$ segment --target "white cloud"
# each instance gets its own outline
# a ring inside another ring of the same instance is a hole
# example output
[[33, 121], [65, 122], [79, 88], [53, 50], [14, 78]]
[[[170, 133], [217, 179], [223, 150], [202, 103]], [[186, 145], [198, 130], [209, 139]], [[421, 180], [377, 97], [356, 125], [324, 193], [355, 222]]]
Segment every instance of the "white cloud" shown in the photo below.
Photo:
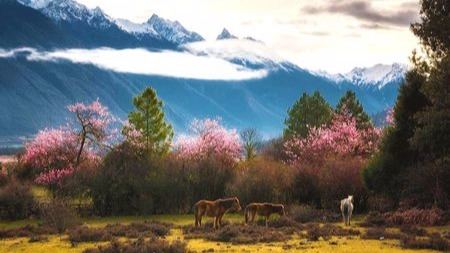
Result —
[[33, 61], [50, 61], [67, 60], [75, 63], [92, 64], [102, 68], [120, 72], [138, 74], [167, 76], [172, 77], [192, 79], [215, 80], [241, 80], [261, 78], [267, 75], [268, 70], [252, 70], [229, 62], [220, 58], [207, 55], [195, 55], [187, 52], [167, 51], [154, 52], [143, 49], [122, 49], [120, 50], [108, 48], [86, 49], [72, 49], [42, 52], [29, 48], [21, 48], [10, 51], [0, 50], [0, 57], [11, 57], [18, 53], [27, 53], [27, 59]]
[[[418, 40], [409, 30], [407, 25], [401, 27], [372, 29], [368, 27], [376, 25], [354, 17], [337, 13], [319, 13], [313, 14], [303, 11], [305, 7], [313, 5], [318, 7], [330, 4], [331, 0], [228, 0], [192, 0], [188, 1], [180, 0], [77, 0], [90, 7], [100, 6], [105, 12], [113, 17], [126, 18], [136, 22], [144, 22], [154, 13], [166, 18], [179, 21], [187, 28], [197, 32], [206, 38], [212, 40], [219, 34], [224, 26], [232, 33], [240, 37], [250, 36], [265, 42], [267, 46], [282, 57], [291, 61], [302, 67], [314, 70], [324, 70], [334, 73], [345, 73], [356, 67], [363, 67], [370, 66], [380, 63], [390, 64], [394, 62], [407, 63], [412, 50], [417, 47]], [[371, 3], [372, 8], [380, 13], [400, 11], [407, 5], [417, 8], [419, 13], [419, 0], [380, 0], [372, 1], [364, 0]]]

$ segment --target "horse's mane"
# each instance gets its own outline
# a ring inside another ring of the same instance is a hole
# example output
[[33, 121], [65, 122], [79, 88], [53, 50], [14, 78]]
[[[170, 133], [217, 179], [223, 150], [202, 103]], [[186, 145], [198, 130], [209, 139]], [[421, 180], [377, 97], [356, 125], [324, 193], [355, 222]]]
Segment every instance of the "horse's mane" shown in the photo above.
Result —
[[227, 208], [231, 208], [234, 202], [237, 202], [237, 199], [235, 198], [226, 198], [224, 199], [220, 199], [216, 200], [217, 203], [222, 206]]

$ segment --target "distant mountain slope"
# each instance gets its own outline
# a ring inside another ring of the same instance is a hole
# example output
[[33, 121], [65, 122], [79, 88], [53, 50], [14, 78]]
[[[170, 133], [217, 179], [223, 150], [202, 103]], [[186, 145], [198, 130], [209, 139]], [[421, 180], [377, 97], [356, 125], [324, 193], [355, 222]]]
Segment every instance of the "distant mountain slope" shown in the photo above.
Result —
[[143, 47], [150, 49], [176, 49], [179, 45], [164, 38], [147, 34], [140, 36], [128, 33], [117, 26], [115, 22], [98, 8], [91, 10], [71, 0], [54, 0], [49, 2], [47, 6], [41, 9], [34, 9], [25, 5], [21, 4], [14, 0], [0, 0], [0, 47], [5, 48], [14, 48], [22, 46], [51, 49], [56, 48], [69, 48], [74, 47], [85, 48], [104, 47], [104, 46], [116, 48]]
[[[186, 130], [189, 123], [193, 118], [220, 117], [227, 126], [239, 128], [256, 127], [266, 136], [275, 136], [281, 133], [287, 110], [302, 93], [318, 91], [332, 104], [336, 104], [341, 95], [347, 90], [354, 90], [367, 112], [372, 115], [377, 115], [393, 105], [407, 69], [401, 65], [377, 65], [371, 68], [356, 68], [349, 73], [336, 75], [305, 70], [279, 57], [261, 42], [248, 37], [240, 39], [224, 29], [218, 40], [204, 41], [200, 35], [185, 28], [177, 21], [170, 21], [154, 15], [144, 24], [136, 24], [126, 20], [114, 20], [99, 9], [89, 9], [73, 0], [20, 0], [22, 4], [12, 0], [0, 0], [0, 147], [3, 140], [19, 141], [18, 137], [34, 135], [41, 128], [58, 126], [68, 117], [65, 106], [76, 101], [89, 102], [98, 98], [110, 108], [113, 113], [122, 118], [132, 109], [131, 99], [148, 85], [153, 86], [165, 103], [165, 111], [178, 133]], [[28, 54], [39, 51], [41, 59], [28, 59]], [[118, 57], [114, 51], [127, 51], [131, 56]], [[152, 51], [149, 57], [152, 61], [142, 60], [142, 54]], [[259, 74], [249, 77], [240, 75], [249, 72]], [[22, 49], [10, 51], [22, 47], [31, 47], [35, 49]], [[62, 50], [78, 48], [73, 56], [73, 50]], [[65, 57], [54, 57], [55, 53]], [[202, 75], [191, 75], [196, 71]], [[215, 71], [215, 75], [204, 75]], [[101, 61], [93, 61], [88, 58], [94, 58]]]
[[346, 89], [354, 90], [368, 112], [372, 114], [393, 104], [395, 96], [387, 96], [383, 92], [366, 90], [354, 85], [337, 85], [326, 78], [315, 76], [307, 71], [299, 69], [279, 69], [272, 72], [265, 78], [242, 81], [210, 81], [139, 75], [124, 74], [103, 70], [92, 65], [64, 62], [41, 62], [29, 61], [21, 56], [13, 58], [0, 58], [0, 125], [0, 139], [13, 136], [32, 135], [42, 128], [61, 124], [68, 116], [65, 106], [76, 101], [92, 101], [98, 98], [109, 107], [114, 114], [123, 118], [132, 107], [131, 99], [148, 85], [153, 86], [165, 103], [165, 110], [169, 119], [175, 126], [177, 133], [185, 131], [189, 122], [194, 118], [221, 117], [227, 126], [240, 128], [255, 127], [268, 136], [275, 136], [281, 133], [287, 109], [304, 92], [310, 93], [318, 90], [331, 104], [335, 104]]

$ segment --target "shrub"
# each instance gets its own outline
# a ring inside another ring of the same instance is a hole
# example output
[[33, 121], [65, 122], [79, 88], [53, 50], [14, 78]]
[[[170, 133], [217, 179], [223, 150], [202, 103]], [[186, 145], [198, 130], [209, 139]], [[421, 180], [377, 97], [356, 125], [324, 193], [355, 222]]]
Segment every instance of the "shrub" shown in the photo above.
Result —
[[76, 213], [64, 199], [56, 198], [47, 203], [41, 205], [40, 210], [41, 217], [43, 224], [58, 231], [59, 234], [65, 231], [70, 228], [72, 228], [79, 224], [80, 224], [79, 219]]
[[377, 240], [390, 239], [400, 239], [402, 236], [402, 234], [394, 232], [386, 231], [386, 229], [384, 228], [368, 228], [361, 238], [366, 239], [373, 239]]
[[16, 228], [6, 229], [0, 230], [0, 239], [8, 238], [21, 237], [30, 237], [44, 235], [55, 234], [57, 230], [48, 227], [46, 226], [39, 226], [27, 225], [22, 227]]
[[253, 225], [247, 226], [243, 225], [231, 224], [223, 227], [218, 230], [214, 230], [211, 226], [208, 225], [201, 228], [196, 228], [191, 225], [183, 227], [183, 231], [185, 235], [185, 238], [201, 238], [212, 241], [225, 242], [229, 242], [239, 244], [253, 243], [266, 242], [273, 242], [284, 241], [290, 239], [290, 236], [280, 231], [278, 231], [272, 228], [267, 228], [263, 226], [257, 226]]
[[450, 245], [449, 241], [441, 237], [441, 235], [437, 233], [433, 233], [429, 238], [421, 239], [419, 239], [414, 236], [407, 236], [403, 237], [400, 241], [401, 247], [405, 248], [416, 249], [431, 249], [443, 251], [447, 251], [450, 250]]
[[164, 240], [153, 238], [147, 240], [140, 238], [133, 242], [123, 243], [116, 240], [112, 241], [106, 246], [100, 246], [97, 248], [93, 248], [85, 250], [84, 253], [118, 253], [116, 252], [127, 253], [150, 252], [155, 253], [182, 253], [187, 252], [186, 243], [179, 241], [175, 241], [170, 243]]
[[6, 219], [10, 220], [27, 218], [32, 212], [35, 202], [29, 186], [26, 184], [22, 183], [15, 179], [11, 179], [7, 184], [0, 188], [0, 219]]
[[395, 205], [394, 201], [391, 199], [387, 197], [377, 196], [370, 196], [368, 199], [368, 209], [371, 211], [382, 213], [389, 212], [387, 211], [392, 211]]
[[373, 226], [377, 227], [381, 226], [385, 226], [387, 225], [386, 220], [384, 216], [378, 212], [370, 212], [365, 218], [361, 225], [365, 227], [373, 227]]
[[146, 221], [142, 223], [132, 223], [128, 225], [120, 224], [108, 224], [105, 228], [106, 231], [113, 236], [136, 238], [143, 236], [151, 236], [155, 235], [158, 236], [163, 237], [169, 234], [171, 226], [170, 224], [157, 222], [150, 222]]
[[228, 195], [233, 196], [239, 196], [241, 203], [264, 202], [287, 203], [292, 197], [290, 195], [294, 174], [293, 168], [287, 166], [280, 162], [275, 161], [259, 157], [243, 163], [239, 167], [234, 180], [228, 188]]
[[107, 241], [112, 239], [114, 237], [141, 238], [146, 237], [154, 237], [156, 236], [163, 237], [169, 234], [171, 226], [171, 224], [156, 222], [150, 222], [146, 221], [141, 223], [132, 223], [127, 225], [121, 224], [109, 224], [102, 228], [90, 228], [86, 226], [80, 226], [73, 229], [69, 230], [69, 239], [72, 243], [87, 242]]
[[351, 229], [346, 229], [330, 224], [326, 224], [322, 226], [319, 224], [314, 223], [309, 225], [308, 224], [307, 231], [306, 235], [309, 241], [317, 241], [321, 237], [325, 240], [329, 240], [333, 236], [340, 236], [338, 237], [347, 236], [355, 236], [360, 234], [361, 233], [357, 230]]
[[153, 163], [148, 156], [142, 156], [130, 145], [125, 143], [120, 145], [107, 154], [100, 168], [95, 175], [91, 188], [91, 192], [95, 211], [101, 215], [145, 214], [151, 213], [153, 206], [147, 178], [152, 168]]
[[400, 231], [408, 235], [419, 236], [427, 236], [428, 234], [428, 233], [425, 229], [410, 225], [403, 225], [400, 227]]
[[446, 222], [445, 217], [445, 213], [440, 209], [435, 208], [431, 209], [420, 209], [415, 208], [411, 209], [405, 210], [400, 210], [395, 212], [387, 213], [385, 214], [385, 218], [388, 224], [393, 225], [405, 225], [403, 224], [412, 225], [432, 226], [441, 225], [445, 225]]
[[89, 228], [85, 226], [81, 226], [73, 229], [69, 230], [68, 234], [68, 238], [71, 243], [73, 244], [83, 242], [90, 242], [107, 241], [111, 239], [111, 235], [104, 229], [100, 228]]
[[308, 205], [295, 205], [288, 207], [287, 214], [287, 215], [293, 219], [297, 222], [303, 223], [310, 222], [331, 222], [339, 220], [340, 216], [337, 214], [333, 214], [332, 212], [325, 210], [320, 210]]

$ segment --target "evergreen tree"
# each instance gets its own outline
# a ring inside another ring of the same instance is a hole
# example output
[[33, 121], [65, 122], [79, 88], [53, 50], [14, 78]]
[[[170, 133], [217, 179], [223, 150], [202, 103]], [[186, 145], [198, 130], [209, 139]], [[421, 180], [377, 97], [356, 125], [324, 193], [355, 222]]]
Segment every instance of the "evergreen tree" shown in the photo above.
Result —
[[357, 127], [360, 129], [366, 128], [372, 126], [372, 124], [370, 118], [366, 112], [364, 111], [363, 107], [357, 98], [355, 93], [354, 92], [350, 90], [346, 92], [344, 96], [342, 96], [336, 107], [336, 112], [340, 114], [344, 113], [348, 113], [353, 117], [355, 118], [357, 123]]
[[165, 121], [162, 101], [158, 98], [154, 89], [148, 86], [141, 94], [133, 98], [133, 102], [135, 110], [129, 113], [128, 120], [132, 127], [140, 133], [142, 144], [147, 152], [159, 154], [164, 154], [168, 152], [173, 138], [173, 130], [171, 125]]
[[312, 96], [305, 93], [300, 97], [288, 111], [288, 116], [285, 122], [284, 136], [287, 137], [298, 136], [305, 137], [308, 135], [310, 127], [318, 127], [322, 125], [330, 122], [333, 114], [333, 111], [331, 107], [327, 102], [320, 94], [319, 92], [315, 92]]
[[412, 29], [416, 36], [420, 38], [423, 46], [427, 52], [428, 58], [420, 63], [421, 66], [427, 66], [424, 69], [428, 78], [424, 81], [423, 91], [429, 102], [425, 109], [418, 113], [416, 117], [418, 124], [412, 139], [412, 146], [416, 151], [418, 155], [417, 171], [413, 171], [412, 175], [417, 175], [418, 180], [412, 183], [410, 187], [417, 192], [433, 197], [433, 204], [445, 208], [449, 207], [450, 191], [450, 1], [446, 0], [421, 0], [421, 22], [412, 25]]
[[412, 70], [406, 74], [405, 82], [400, 88], [396, 104], [394, 108], [394, 126], [388, 127], [386, 130], [381, 144], [379, 153], [375, 155], [363, 173], [365, 183], [368, 188], [376, 192], [383, 193], [398, 200], [400, 197], [402, 186], [404, 184], [402, 176], [406, 174], [408, 169], [413, 163], [415, 155], [411, 148], [409, 140], [413, 136], [415, 127], [417, 122], [414, 116], [417, 112], [424, 108], [427, 103], [426, 97], [421, 90], [425, 77], [416, 70]]
[[366, 184], [371, 188], [379, 192], [387, 188], [394, 194], [402, 193], [422, 204], [432, 204], [445, 208], [449, 206], [450, 190], [450, 55], [450, 2], [446, 0], [421, 0], [421, 22], [412, 25], [412, 30], [421, 40], [423, 46], [427, 53], [427, 59], [420, 59], [414, 54], [412, 58], [415, 69], [408, 73], [405, 85], [401, 88], [394, 114], [394, 125], [385, 137], [380, 151], [372, 161], [364, 173]]

